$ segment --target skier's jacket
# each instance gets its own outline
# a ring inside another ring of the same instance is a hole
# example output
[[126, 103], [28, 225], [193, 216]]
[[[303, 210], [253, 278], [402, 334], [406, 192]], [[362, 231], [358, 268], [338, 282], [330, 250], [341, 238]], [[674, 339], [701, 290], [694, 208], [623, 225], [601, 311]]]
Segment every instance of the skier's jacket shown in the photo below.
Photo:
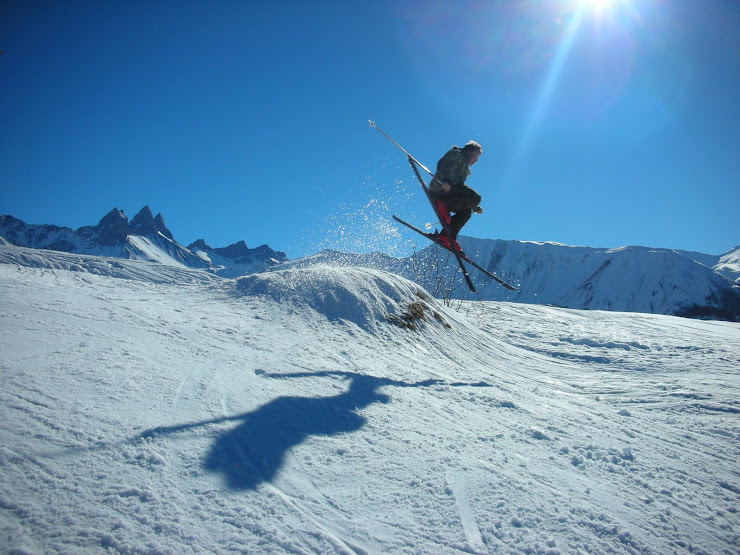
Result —
[[430, 184], [429, 190], [432, 195], [436, 195], [441, 192], [441, 183], [445, 182], [449, 182], [453, 189], [463, 184], [470, 174], [468, 157], [464, 150], [454, 145], [438, 162], [436, 168], [435, 177]]

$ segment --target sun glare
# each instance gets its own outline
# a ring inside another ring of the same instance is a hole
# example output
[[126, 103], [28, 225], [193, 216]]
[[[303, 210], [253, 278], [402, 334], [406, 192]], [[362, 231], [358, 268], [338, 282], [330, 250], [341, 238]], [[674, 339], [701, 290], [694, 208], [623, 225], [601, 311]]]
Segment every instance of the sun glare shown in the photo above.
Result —
[[603, 14], [613, 9], [621, 0], [580, 0], [580, 5], [585, 8], [597, 14]]

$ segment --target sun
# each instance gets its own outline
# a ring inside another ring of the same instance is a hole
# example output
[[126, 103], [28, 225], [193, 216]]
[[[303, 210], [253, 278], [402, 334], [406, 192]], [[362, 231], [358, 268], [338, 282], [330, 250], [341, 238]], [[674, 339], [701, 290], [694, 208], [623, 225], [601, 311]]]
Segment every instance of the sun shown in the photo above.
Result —
[[590, 6], [595, 9], [603, 9], [609, 5], [614, 3], [618, 0], [581, 0], [582, 3]]
[[613, 10], [616, 6], [622, 2], [622, 0], [579, 0], [581, 7], [589, 10], [598, 14], [603, 14]]

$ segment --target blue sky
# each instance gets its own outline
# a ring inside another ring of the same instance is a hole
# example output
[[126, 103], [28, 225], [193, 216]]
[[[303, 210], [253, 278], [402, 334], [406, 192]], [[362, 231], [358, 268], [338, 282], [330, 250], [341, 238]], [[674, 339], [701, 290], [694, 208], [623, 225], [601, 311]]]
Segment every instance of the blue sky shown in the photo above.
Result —
[[485, 149], [467, 184], [482, 193], [484, 214], [474, 216], [462, 234], [478, 237], [546, 241], [601, 247], [640, 245], [721, 253], [740, 243], [740, 4], [734, 0], [522, 0], [478, 2], [404, 1], [89, 1], [4, 0], [0, 5], [0, 197], [0, 211], [28, 222], [74, 227], [94, 224], [115, 206], [132, 218], [144, 204], [161, 213], [176, 239], [185, 245], [201, 237], [216, 248], [243, 239], [252, 247], [266, 243], [294, 258], [329, 248], [358, 252], [379, 250], [403, 256], [418, 239], [399, 229], [389, 217], [396, 213], [419, 225], [431, 220], [430, 210], [402, 154], [367, 124], [370, 118], [431, 169], [450, 146], [477, 139]]

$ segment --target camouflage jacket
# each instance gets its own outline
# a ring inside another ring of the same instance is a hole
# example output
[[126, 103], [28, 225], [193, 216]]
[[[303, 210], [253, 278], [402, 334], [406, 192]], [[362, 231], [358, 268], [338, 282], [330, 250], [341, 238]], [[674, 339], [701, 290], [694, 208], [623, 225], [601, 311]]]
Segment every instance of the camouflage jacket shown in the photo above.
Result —
[[430, 192], [435, 195], [441, 191], [441, 182], [449, 182], [453, 188], [457, 186], [462, 185], [470, 174], [468, 158], [465, 152], [457, 146], [453, 146], [437, 163], [435, 175], [437, 179], [433, 179], [430, 185]]

